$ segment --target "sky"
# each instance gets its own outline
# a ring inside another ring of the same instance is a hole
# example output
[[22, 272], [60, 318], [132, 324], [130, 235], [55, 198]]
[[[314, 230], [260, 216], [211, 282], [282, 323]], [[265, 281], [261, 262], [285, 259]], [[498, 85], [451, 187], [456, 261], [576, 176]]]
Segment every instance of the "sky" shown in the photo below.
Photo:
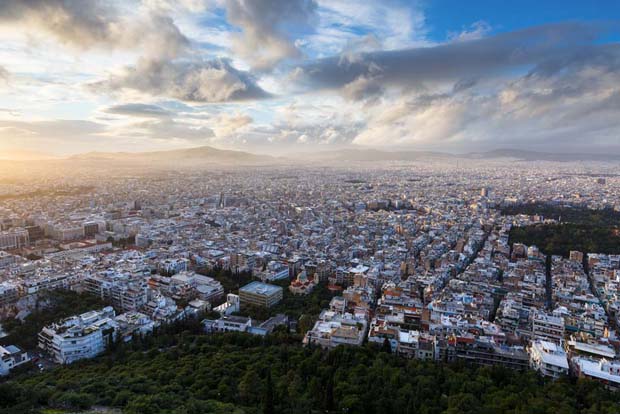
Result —
[[0, 152], [36, 151], [61, 155], [97, 151], [146, 151], [209, 146], [269, 154], [298, 153], [353, 147], [392, 150], [436, 150], [462, 153], [508, 148], [558, 152], [620, 153], [620, 1], [535, 1], [379, 0], [0, 0]]

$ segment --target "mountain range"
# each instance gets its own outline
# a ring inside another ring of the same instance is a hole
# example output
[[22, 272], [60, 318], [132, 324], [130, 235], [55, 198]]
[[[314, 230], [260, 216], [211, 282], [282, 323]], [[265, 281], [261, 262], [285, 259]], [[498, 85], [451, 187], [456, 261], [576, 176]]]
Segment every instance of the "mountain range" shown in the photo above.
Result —
[[207, 146], [192, 148], [162, 151], [142, 152], [133, 153], [127, 152], [93, 152], [75, 155], [68, 158], [69, 160], [80, 161], [103, 162], [117, 162], [146, 163], [193, 163], [197, 162], [217, 164], [268, 164], [277, 160], [273, 157], [234, 150], [225, 150]]
[[[91, 152], [71, 156], [61, 160], [78, 163], [107, 164], [112, 163], [128, 164], [141, 166], [158, 165], [190, 166], [195, 165], [261, 165], [280, 164], [329, 163], [346, 161], [355, 162], [404, 161], [435, 160], [483, 160], [504, 159], [518, 161], [545, 161], [566, 162], [589, 161], [606, 161], [611, 162], [620, 161], [620, 154], [597, 154], [553, 153], [511, 149], [499, 149], [486, 152], [474, 152], [463, 154], [456, 154], [428, 151], [389, 151], [385, 150], [352, 148], [317, 152], [296, 153], [280, 157], [233, 150], [225, 150], [207, 146], [193, 148], [161, 151], [141, 152]], [[27, 160], [60, 160], [59, 158], [40, 153], [24, 153], [19, 157], [13, 157], [9, 154], [0, 154], [0, 159]]]

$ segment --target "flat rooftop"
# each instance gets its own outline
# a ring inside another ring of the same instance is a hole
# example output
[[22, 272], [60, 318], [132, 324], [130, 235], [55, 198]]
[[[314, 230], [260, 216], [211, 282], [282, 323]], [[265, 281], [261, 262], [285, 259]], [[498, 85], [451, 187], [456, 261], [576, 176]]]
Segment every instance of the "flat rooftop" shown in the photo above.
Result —
[[267, 295], [267, 296], [275, 294], [278, 292], [284, 290], [278, 286], [260, 282], [258, 281], [254, 281], [240, 288], [240, 294], [241, 292], [260, 295]]

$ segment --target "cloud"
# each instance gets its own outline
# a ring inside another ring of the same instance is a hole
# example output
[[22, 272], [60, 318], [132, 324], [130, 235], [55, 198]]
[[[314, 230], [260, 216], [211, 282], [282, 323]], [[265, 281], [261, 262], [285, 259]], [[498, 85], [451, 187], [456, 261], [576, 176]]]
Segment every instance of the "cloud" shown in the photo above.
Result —
[[386, 87], [391, 86], [403, 88], [431, 88], [442, 82], [456, 82], [460, 80], [502, 75], [512, 70], [539, 64], [549, 59], [569, 56], [583, 49], [593, 48], [592, 42], [599, 34], [601, 29], [593, 25], [578, 23], [563, 23], [530, 28], [481, 39], [444, 44], [440, 46], [364, 53], [360, 54], [353, 60], [336, 56], [315, 61], [301, 66], [301, 77], [296, 77], [309, 88], [337, 89], [370, 79]]
[[230, 23], [242, 29], [242, 33], [234, 38], [233, 47], [236, 53], [241, 57], [251, 63], [254, 68], [261, 70], [270, 68], [283, 59], [300, 57], [301, 53], [288, 31], [298, 30], [299, 26], [308, 26], [315, 15], [317, 5], [314, 0], [226, 0], [225, 4], [227, 18]]
[[119, 74], [111, 75], [109, 79], [91, 84], [90, 88], [95, 91], [120, 92], [126, 90], [135, 91], [152, 96], [162, 96], [188, 102], [204, 102], [211, 103], [216, 102], [239, 101], [265, 98], [270, 95], [257, 85], [253, 76], [249, 73], [235, 69], [227, 59], [218, 59], [207, 61], [172, 61], [141, 58], [135, 66], [127, 67]]
[[354, 139], [360, 130], [360, 126], [355, 124], [319, 123], [321, 124], [312, 124], [296, 126], [278, 125], [274, 128], [274, 132], [271, 138], [271, 142], [280, 145], [293, 145], [297, 144], [312, 145], [328, 145], [338, 146], [350, 144]]
[[162, 107], [156, 105], [137, 103], [129, 103], [127, 104], [121, 104], [112, 106], [104, 109], [104, 112], [112, 114], [137, 117], [153, 118], [168, 117], [174, 114]]
[[155, 140], [174, 141], [187, 143], [196, 142], [204, 143], [209, 141], [214, 135], [213, 130], [206, 125], [186, 122], [169, 118], [159, 118], [130, 123], [110, 130], [109, 133], [118, 137], [122, 137], [141, 138], [145, 140]]
[[92, 144], [97, 134], [102, 133], [105, 129], [105, 125], [91, 121], [79, 120], [22, 121], [0, 120], [0, 140], [8, 146], [36, 149], [37, 148], [59, 148], [65, 146], [76, 146]]
[[59, 153], [74, 153], [98, 150], [103, 151], [135, 150], [140, 148], [149, 149], [157, 148], [161, 149], [172, 148], [176, 146], [200, 145], [208, 143], [213, 139], [214, 133], [205, 122], [187, 122], [183, 120], [176, 120], [171, 117], [163, 118], [149, 118], [137, 121], [132, 121], [114, 125], [101, 122], [78, 120], [26, 121], [6, 121], [0, 120], [0, 142], [8, 148], [26, 148], [31, 149], [52, 148]]
[[100, 0], [90, 0], [86, 3], [81, 0], [2, 0], [0, 4], [0, 25], [12, 25], [31, 34], [51, 35], [63, 44], [83, 50], [96, 47], [107, 49], [111, 48], [134, 49], [139, 45], [145, 45], [148, 53], [159, 56], [176, 56], [189, 45], [188, 39], [183, 35], [170, 17], [160, 13], [150, 12], [136, 16], [118, 9], [115, 2]]
[[452, 41], [456, 42], [463, 41], [467, 41], [480, 39], [484, 37], [490, 33], [492, 29], [491, 25], [484, 21], [478, 21], [472, 24], [470, 28], [466, 29], [459, 33], [451, 32], [448, 34], [448, 38]]
[[213, 119], [210, 123], [215, 134], [218, 138], [230, 136], [243, 130], [247, 127], [252, 124], [253, 120], [251, 117], [245, 114], [220, 114]]
[[467, 151], [496, 147], [516, 146], [542, 150], [561, 151], [587, 150], [592, 151], [619, 150], [620, 120], [617, 114], [620, 110], [620, 45], [610, 44], [580, 50], [571, 55], [548, 59], [533, 68], [525, 74], [497, 82], [492, 88], [487, 83], [481, 91], [473, 82], [444, 93], [408, 92], [398, 100], [378, 103], [369, 109], [365, 127], [353, 140], [354, 144], [377, 146], [423, 146], [440, 149], [449, 146]]
[[0, 85], [4, 84], [8, 84], [10, 76], [10, 73], [2, 66], [0, 66]]
[[[102, 112], [122, 116], [131, 121], [127, 123], [119, 123], [119, 118], [109, 119], [115, 126], [111, 126], [110, 133], [117, 136], [148, 137], [155, 139], [164, 139], [187, 140], [192, 141], [210, 139], [223, 139], [247, 131], [253, 120], [249, 115], [240, 112], [230, 113], [224, 112], [218, 113], [206, 112], [191, 107], [179, 108], [175, 110], [169, 110], [158, 105], [138, 103], [127, 103], [104, 108]], [[139, 118], [137, 122], [134, 118]]]
[[206, 0], [142, 0], [142, 2], [147, 8], [158, 11], [163, 11], [168, 12], [173, 11], [179, 8], [187, 10], [193, 13], [198, 13], [202, 12], [207, 8], [207, 4]]

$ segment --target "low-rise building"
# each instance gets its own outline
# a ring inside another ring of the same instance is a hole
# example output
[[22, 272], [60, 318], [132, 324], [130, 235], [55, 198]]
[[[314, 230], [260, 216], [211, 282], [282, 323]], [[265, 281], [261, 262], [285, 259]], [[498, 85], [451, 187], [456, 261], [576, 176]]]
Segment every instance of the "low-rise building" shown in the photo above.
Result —
[[307, 332], [303, 341], [304, 345], [313, 344], [318, 345], [324, 348], [331, 349], [341, 345], [360, 346], [363, 342], [367, 328], [367, 321], [363, 317], [350, 314], [339, 314], [335, 312], [324, 310], [312, 329]]
[[562, 317], [547, 314], [543, 312], [535, 312], [532, 318], [532, 337], [535, 338], [542, 339], [557, 343], [559, 344], [564, 338], [565, 328], [564, 321]]
[[123, 341], [128, 342], [132, 340], [134, 335], [145, 335], [152, 332], [153, 330], [158, 324], [152, 320], [146, 315], [139, 312], [132, 311], [116, 316], [115, 321], [118, 325], [118, 329]]
[[19, 298], [20, 294], [18, 285], [14, 283], [8, 282], [0, 282], [0, 306], [15, 302]]
[[283, 297], [283, 291], [282, 287], [255, 281], [254, 281], [239, 289], [239, 294], [241, 305], [248, 305], [262, 307], [271, 307], [280, 302]]
[[603, 383], [607, 387], [611, 389], [620, 389], [620, 361], [611, 361], [604, 359], [597, 360], [595, 359], [578, 356], [571, 359], [571, 364], [575, 373], [579, 377], [583, 377], [593, 379]]
[[0, 250], [6, 249], [9, 250], [14, 249], [18, 249], [29, 245], [29, 234], [27, 230], [20, 228], [14, 228], [6, 231], [0, 232]]
[[101, 354], [116, 337], [118, 325], [114, 319], [115, 313], [113, 307], [106, 307], [98, 311], [92, 311], [79, 315], [71, 317], [43, 328], [38, 337], [38, 344], [39, 348], [49, 353], [57, 363], [68, 364], [81, 359], [91, 358]]
[[225, 315], [216, 320], [204, 320], [203, 323], [206, 332], [210, 333], [217, 332], [247, 332], [250, 327], [252, 326], [252, 322], [251, 318], [241, 316]]
[[568, 374], [569, 367], [568, 362], [567, 355], [561, 347], [555, 343], [542, 340], [533, 341], [529, 349], [530, 359], [530, 367], [539, 372], [544, 376], [555, 378]]
[[214, 308], [213, 310], [221, 314], [229, 315], [233, 313], [239, 312], [240, 308], [240, 300], [239, 296], [235, 294], [229, 293], [227, 296], [227, 301], [222, 304]]
[[14, 368], [27, 362], [31, 360], [27, 352], [14, 345], [10, 345], [5, 347], [0, 345], [0, 376], [6, 375]]

